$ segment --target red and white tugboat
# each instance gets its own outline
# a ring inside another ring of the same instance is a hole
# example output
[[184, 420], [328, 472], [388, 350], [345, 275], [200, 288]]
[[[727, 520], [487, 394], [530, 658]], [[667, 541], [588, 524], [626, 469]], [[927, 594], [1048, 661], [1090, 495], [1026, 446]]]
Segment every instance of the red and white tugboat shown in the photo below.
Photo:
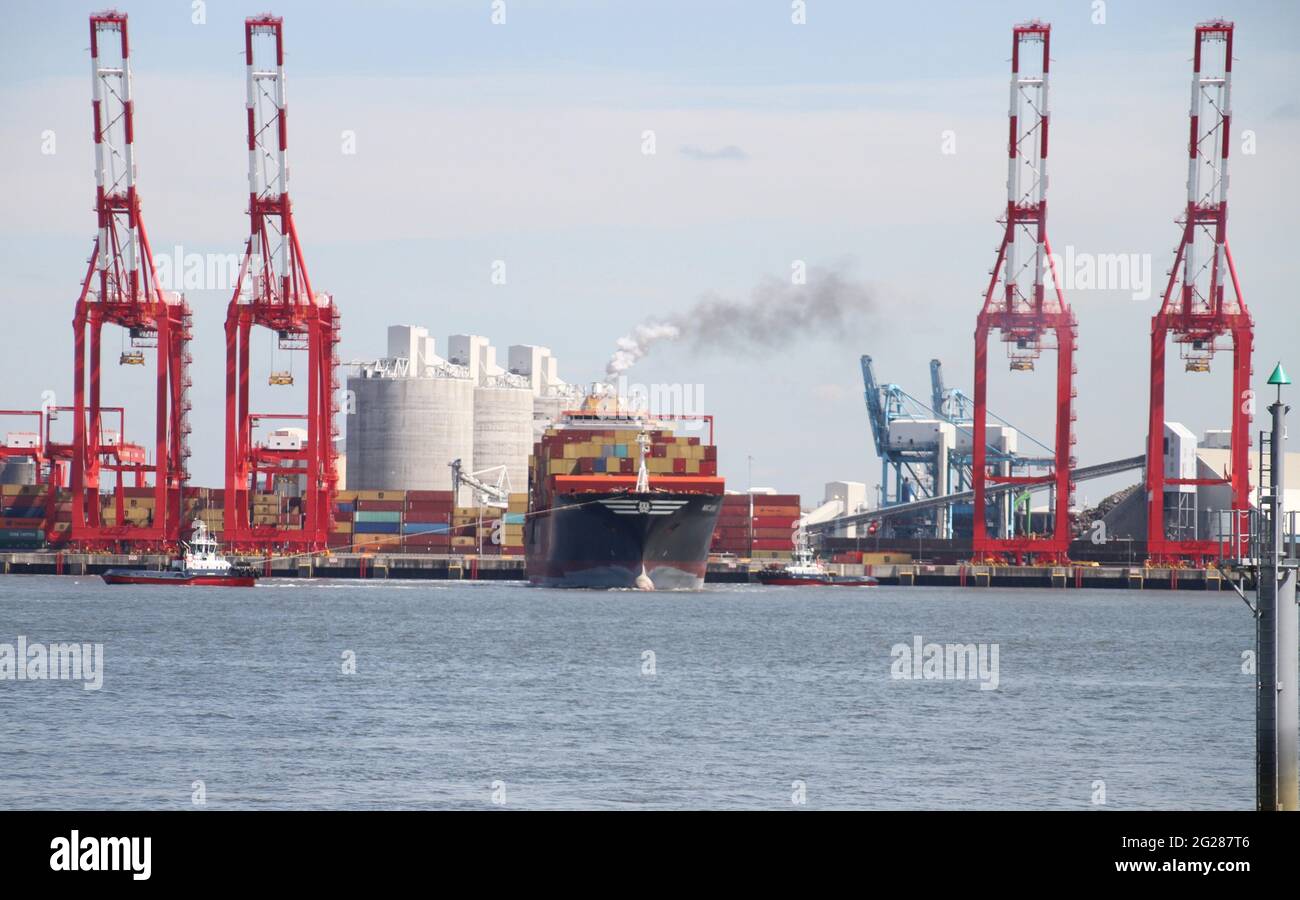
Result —
[[782, 586], [833, 586], [862, 587], [875, 586], [879, 583], [874, 577], [865, 575], [857, 576], [832, 574], [815, 558], [802, 527], [797, 534], [792, 562], [784, 566], [766, 568], [758, 573], [758, 579], [763, 585]]
[[195, 520], [192, 538], [185, 546], [185, 553], [181, 559], [173, 560], [169, 570], [153, 571], [137, 569], [108, 569], [101, 576], [107, 584], [253, 587], [257, 577], [254, 571], [248, 568], [235, 566], [220, 553], [218, 542], [209, 534], [202, 520]]

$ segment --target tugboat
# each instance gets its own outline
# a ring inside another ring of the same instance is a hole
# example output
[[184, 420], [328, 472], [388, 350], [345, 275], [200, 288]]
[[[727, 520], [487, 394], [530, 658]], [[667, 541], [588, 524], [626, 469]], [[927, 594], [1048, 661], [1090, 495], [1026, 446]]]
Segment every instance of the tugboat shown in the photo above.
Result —
[[170, 570], [152, 571], [136, 569], [109, 569], [100, 575], [107, 584], [249, 587], [254, 586], [257, 576], [252, 569], [235, 566], [220, 553], [218, 543], [208, 532], [202, 520], [195, 520], [191, 540], [186, 544], [183, 558], [172, 561]]
[[792, 562], [784, 566], [766, 568], [757, 575], [763, 585], [782, 586], [831, 586], [866, 587], [878, 585], [878, 580], [871, 576], [836, 575], [828, 571], [814, 556], [802, 527], [797, 534]]

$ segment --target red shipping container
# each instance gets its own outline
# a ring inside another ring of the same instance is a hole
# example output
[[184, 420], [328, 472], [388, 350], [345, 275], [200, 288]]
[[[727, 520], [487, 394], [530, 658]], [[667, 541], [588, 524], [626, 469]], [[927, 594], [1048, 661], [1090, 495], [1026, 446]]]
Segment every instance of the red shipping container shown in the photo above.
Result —
[[413, 524], [450, 524], [452, 517], [449, 513], [429, 513], [408, 511], [405, 515], [404, 521]]
[[453, 499], [451, 491], [419, 490], [412, 490], [407, 492], [407, 496], [408, 506], [411, 506], [424, 503], [442, 503], [451, 504]]
[[404, 505], [404, 501], [400, 500], [357, 500], [356, 505], [357, 510], [378, 511], [403, 511]]
[[755, 495], [755, 502], [767, 506], [792, 506], [799, 507], [801, 500], [800, 495], [789, 495], [775, 494], [773, 495]]
[[788, 536], [784, 539], [780, 540], [773, 539], [761, 540], [754, 540], [752, 550], [791, 550], [793, 547], [792, 542]]
[[749, 535], [748, 528], [741, 527], [739, 528], [719, 528], [715, 530], [714, 535], [720, 539], [743, 540], [748, 539]]
[[756, 503], [754, 509], [754, 515], [757, 517], [769, 517], [798, 518], [800, 515], [800, 509], [796, 506], [781, 506], [759, 505]]
[[683, 458], [676, 458], [672, 460], [673, 464], [673, 472], [676, 474], [686, 474], [686, 460]]
[[793, 529], [785, 528], [756, 528], [754, 531], [755, 540], [784, 539], [788, 543], [793, 540]]
[[339, 510], [335, 509], [335, 520], [341, 522], [352, 522], [354, 519], [354, 512], [351, 510]]
[[[420, 501], [418, 502], [408, 502], [406, 507], [407, 519], [416, 520], [416, 514], [450, 515], [454, 507], [450, 501]], [[440, 521], [437, 519], [417, 519], [421, 521]]]
[[717, 465], [716, 461], [710, 460], [702, 460], [700, 463], [700, 474], [702, 475], [717, 476]]
[[791, 528], [798, 520], [799, 516], [784, 517], [786, 516], [755, 516], [753, 520], [753, 527], [757, 529], [784, 528]]

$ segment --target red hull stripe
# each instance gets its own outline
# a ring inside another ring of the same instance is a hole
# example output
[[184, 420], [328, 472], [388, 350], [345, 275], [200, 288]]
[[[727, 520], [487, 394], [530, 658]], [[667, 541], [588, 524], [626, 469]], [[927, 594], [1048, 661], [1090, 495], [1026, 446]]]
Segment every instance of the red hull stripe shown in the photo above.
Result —
[[216, 586], [233, 587], [251, 587], [255, 585], [256, 578], [249, 576], [226, 577], [218, 576], [194, 576], [187, 578], [153, 578], [146, 576], [120, 575], [104, 575], [103, 580], [110, 585], [130, 584], [136, 585]]

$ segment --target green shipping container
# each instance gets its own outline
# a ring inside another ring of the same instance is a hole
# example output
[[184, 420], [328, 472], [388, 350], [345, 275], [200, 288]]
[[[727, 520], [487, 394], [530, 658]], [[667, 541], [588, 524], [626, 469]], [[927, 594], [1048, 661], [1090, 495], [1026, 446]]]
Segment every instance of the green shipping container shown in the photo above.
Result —
[[401, 511], [374, 510], [357, 510], [354, 515], [354, 521], [358, 523], [400, 523], [402, 516]]

